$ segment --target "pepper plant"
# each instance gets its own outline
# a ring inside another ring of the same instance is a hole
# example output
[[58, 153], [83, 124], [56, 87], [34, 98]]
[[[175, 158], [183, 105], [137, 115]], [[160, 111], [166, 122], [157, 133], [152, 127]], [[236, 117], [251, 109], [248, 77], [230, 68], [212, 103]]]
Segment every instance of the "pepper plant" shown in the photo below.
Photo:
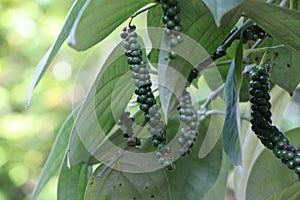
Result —
[[[217, 200], [225, 198], [229, 189], [233, 192], [236, 199], [300, 199], [299, 189], [300, 163], [300, 141], [298, 123], [292, 127], [283, 126], [284, 113], [290, 102], [297, 102], [297, 86], [300, 80], [300, 13], [298, 9], [299, 0], [230, 0], [226, 1], [190, 0], [100, 0], [94, 1], [76, 0], [71, 8], [59, 35], [56, 40], [38, 64], [28, 95], [28, 106], [34, 89], [40, 81], [64, 42], [68, 39], [69, 46], [78, 51], [84, 51], [96, 45], [103, 46], [103, 40], [117, 42], [103, 65], [99, 67], [97, 76], [82, 102], [77, 105], [61, 127], [31, 198], [36, 200], [40, 192], [52, 176], [59, 170], [57, 190], [57, 198], [63, 200], [86, 199], [90, 200], [99, 199], [192, 199]], [[144, 21], [147, 27], [139, 28], [136, 21]], [[113, 37], [113, 31], [119, 31], [121, 36]]]

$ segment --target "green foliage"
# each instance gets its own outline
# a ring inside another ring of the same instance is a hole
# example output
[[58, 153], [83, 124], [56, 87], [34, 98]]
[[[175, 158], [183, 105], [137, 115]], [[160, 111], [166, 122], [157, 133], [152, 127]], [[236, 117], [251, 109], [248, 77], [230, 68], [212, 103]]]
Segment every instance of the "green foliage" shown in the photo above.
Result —
[[299, 55], [300, 49], [299, 43], [300, 41], [298, 34], [300, 30], [300, 26], [299, 21], [300, 19], [299, 12], [276, 6], [253, 0], [245, 1], [242, 5], [243, 10], [245, 11], [249, 18], [253, 19], [253, 20], [273, 37], [285, 45]]
[[244, 1], [240, 0], [229, 1], [213, 0], [215, 1], [204, 0], [205, 4], [208, 6], [214, 17], [215, 21], [218, 26], [220, 26], [221, 20], [224, 15], [229, 11], [236, 7]]
[[222, 136], [224, 149], [225, 152], [228, 156], [230, 161], [235, 165], [241, 165], [242, 163], [241, 151], [240, 142], [239, 135], [240, 137], [240, 120], [239, 103], [238, 105], [239, 99], [239, 92], [241, 87], [242, 79], [242, 44], [241, 41], [237, 48], [236, 53], [235, 59], [232, 63], [229, 70], [226, 81], [225, 86], [225, 102], [227, 107], [226, 110], [226, 115], [223, 130]]
[[[127, 165], [134, 165], [134, 163], [127, 163], [125, 154], [123, 158], [119, 160], [118, 159], [110, 161], [109, 163], [106, 163], [99, 165], [90, 178], [88, 183], [86, 192], [85, 199], [89, 200], [98, 199], [125, 199], [123, 198], [132, 199], [171, 199], [171, 196], [168, 185], [168, 180], [166, 176], [166, 172], [163, 169], [149, 172], [137, 173], [124, 172], [117, 170]], [[129, 149], [129, 151], [134, 152], [143, 153], [143, 151], [139, 149]], [[132, 167], [138, 167], [137, 165]]]
[[[120, 116], [130, 99], [134, 89], [132, 82], [127, 81], [129, 68], [127, 66], [123, 67], [126, 62], [126, 57], [122, 55], [123, 51], [121, 45], [118, 45], [106, 61], [83, 103], [79, 111], [78, 116], [75, 120], [68, 148], [69, 162], [71, 166], [72, 166], [86, 159], [86, 156], [89, 155], [91, 151], [95, 153], [107, 139], [105, 135], [111, 131], [115, 124], [118, 116]], [[82, 148], [84, 144], [85, 148]], [[112, 112], [112, 107], [114, 108]], [[118, 57], [118, 59], [114, 58]]]
[[[256, 161], [251, 171], [247, 185], [246, 194], [246, 199], [255, 199], [260, 200], [267, 199], [299, 199], [300, 195], [296, 188], [299, 188], [299, 182], [297, 176], [291, 171], [287, 171], [287, 167], [281, 164], [279, 160], [275, 158], [270, 150], [265, 149], [259, 156]], [[295, 145], [300, 146], [299, 140], [300, 142], [299, 133], [300, 129], [298, 128], [286, 132], [287, 136], [293, 141], [295, 141]]]
[[[70, 46], [79, 51], [86, 50], [106, 39], [111, 34], [123, 23], [127, 23], [121, 34], [126, 53], [119, 43], [115, 46], [103, 65], [98, 70], [96, 78], [79, 107], [66, 121], [59, 134], [43, 170], [41, 177], [33, 196], [34, 200], [62, 162], [58, 183], [58, 199], [214, 199], [223, 199], [228, 189], [226, 185], [230, 172], [234, 172], [233, 190], [237, 199], [274, 199], [278, 197], [287, 198], [299, 188], [299, 184], [288, 185], [294, 180], [285, 167], [275, 163], [276, 159], [263, 149], [249, 127], [250, 106], [249, 99], [249, 70], [259, 64], [269, 63], [274, 66], [271, 70], [273, 114], [272, 119], [275, 125], [280, 125], [285, 107], [290, 100], [287, 93], [298, 95], [296, 88], [300, 81], [298, 62], [300, 53], [299, 42], [299, 13], [290, 5], [290, 9], [253, 0], [212, 1], [190, 0], [170, 0], [156, 1], [150, 0], [80, 1], [75, 2], [56, 41], [39, 63], [29, 93], [29, 97], [68, 35]], [[127, 34], [136, 34], [135, 22], [141, 12], [147, 10], [147, 32], [152, 45], [144, 47], [143, 40], [148, 40], [147, 36], [142, 35], [137, 41], [135, 36], [127, 37]], [[117, 122], [125, 109], [129, 109], [135, 120], [127, 120], [128, 125]], [[214, 90], [205, 102], [195, 94], [204, 89]], [[130, 148], [133, 138], [139, 138], [142, 143], [139, 147]], [[129, 137], [123, 126], [131, 127], [135, 137]], [[141, 98], [146, 92], [151, 92], [151, 102], [145, 103], [147, 98]], [[161, 164], [166, 168], [176, 168], [175, 172], [167, 172], [161, 168]], [[188, 157], [182, 159], [181, 148], [187, 150]], [[251, 88], [260, 88], [261, 84], [254, 85], [251, 81]], [[204, 78], [196, 80], [199, 71]], [[149, 82], [146, 87], [140, 83], [145, 80]], [[136, 159], [142, 162], [141, 166], [135, 163]], [[161, 117], [168, 124], [164, 127]], [[223, 96], [221, 84], [225, 84]], [[268, 190], [262, 189], [264, 185], [268, 185]], [[300, 141], [295, 135], [292, 140]], [[255, 27], [260, 31], [250, 31]], [[193, 111], [200, 105], [198, 112]], [[267, 119], [271, 125], [270, 115]], [[149, 62], [157, 65], [152, 67]], [[156, 103], [161, 105], [162, 112], [159, 107]], [[154, 126], [161, 127], [159, 131]], [[197, 129], [200, 124], [199, 135]], [[151, 159], [146, 157], [151, 154]]]
[[[300, 81], [300, 77], [298, 75], [300, 72], [300, 68], [298, 64], [300, 61], [299, 55], [295, 53], [287, 48], [279, 48], [278, 50], [273, 53], [273, 57], [272, 62], [274, 66], [274, 68], [270, 71], [271, 75], [271, 81], [275, 83], [287, 91], [291, 94], [294, 92], [297, 86]], [[287, 79], [283, 79], [281, 74], [285, 74], [285, 76], [290, 77]], [[280, 56], [275, 56], [277, 55], [282, 55]]]
[[101, 41], [106, 37], [122, 23], [135, 12], [141, 8], [149, 3], [153, 2], [153, 0], [125, 0], [127, 1], [119, 0], [102, 0], [100, 1], [86, 1], [84, 6], [82, 8], [73, 27], [72, 33], [70, 35], [69, 43], [74, 49], [79, 50], [85, 50], [96, 44]]
[[74, 166], [70, 169], [68, 166], [68, 160], [66, 155], [62, 164], [62, 165], [59, 176], [58, 184], [58, 188], [57, 199], [60, 200], [73, 200], [77, 199], [79, 200], [84, 198], [85, 190], [88, 180], [89, 177], [91, 173], [91, 166], [90, 166], [86, 163], [82, 162]]

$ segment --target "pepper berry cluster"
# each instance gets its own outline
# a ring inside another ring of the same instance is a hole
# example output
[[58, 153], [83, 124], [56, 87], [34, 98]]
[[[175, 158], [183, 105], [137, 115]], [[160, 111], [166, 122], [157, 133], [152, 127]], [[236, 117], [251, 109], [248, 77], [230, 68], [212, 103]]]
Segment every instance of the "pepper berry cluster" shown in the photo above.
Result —
[[178, 137], [177, 142], [180, 146], [179, 153], [182, 157], [189, 155], [192, 151], [192, 147], [194, 146], [197, 139], [198, 133], [198, 125], [199, 125], [197, 113], [193, 108], [190, 93], [185, 90], [182, 97], [181, 98], [179, 106], [179, 111], [181, 120], [188, 126], [186, 127], [181, 128], [180, 132], [180, 136]]
[[250, 87], [249, 94], [250, 92], [251, 112], [251, 117], [252, 129], [257, 136], [261, 141], [264, 146], [273, 151], [273, 152], [277, 158], [281, 159], [282, 163], [286, 164], [288, 168], [294, 171], [298, 176], [300, 181], [300, 151], [297, 147], [290, 145], [289, 139], [279, 130], [276, 126], [272, 125], [271, 114], [271, 107], [269, 91], [270, 90], [269, 73], [270, 65], [266, 64], [263, 66], [259, 66], [254, 69], [250, 73]]
[[124, 39], [122, 43], [123, 46], [126, 50], [125, 54], [127, 57], [127, 62], [130, 66], [130, 69], [132, 73], [132, 78], [134, 79], [134, 83], [136, 87], [135, 94], [138, 95], [137, 102], [140, 103], [140, 108], [145, 114], [145, 120], [148, 121], [149, 119], [148, 111], [151, 106], [156, 104], [156, 101], [152, 92], [151, 88], [152, 84], [147, 66], [147, 65], [143, 60], [142, 55], [142, 51], [137, 39], [136, 26], [132, 24], [128, 27], [123, 28], [121, 35], [121, 38]]
[[267, 33], [256, 24], [252, 24], [250, 27], [243, 31], [243, 43], [247, 43], [250, 40], [255, 41], [259, 39], [264, 39], [267, 35]]
[[153, 146], [157, 148], [157, 154], [158, 162], [164, 166], [167, 170], [174, 170], [175, 166], [172, 162], [173, 159], [171, 155], [171, 148], [165, 146], [167, 142], [166, 137], [166, 132], [163, 127], [164, 127], [164, 124], [161, 119], [161, 114], [158, 112], [160, 108], [161, 107], [157, 104], [149, 108], [149, 118], [150, 116], [149, 122], [149, 126], [147, 127], [149, 132], [152, 136], [152, 142]]
[[[141, 48], [137, 38], [138, 36], [136, 32], [136, 26], [130, 23], [129, 27], [124, 28], [120, 35], [123, 40], [122, 45], [126, 50], [125, 54], [127, 57], [127, 62], [130, 66], [130, 69], [132, 73], [132, 78], [134, 79], [134, 83], [136, 87], [135, 94], [138, 95], [137, 101], [140, 105], [140, 110], [144, 111], [144, 118], [146, 122], [149, 122], [148, 130], [152, 137], [152, 141], [153, 145], [157, 148], [159, 161], [166, 169], [170, 170], [175, 169], [175, 165], [172, 162], [172, 158], [170, 155], [171, 149], [165, 146], [167, 142], [166, 137], [166, 132], [163, 128], [164, 124], [161, 120], [161, 116], [158, 111], [160, 106], [156, 104], [156, 101], [151, 88], [152, 84], [147, 66], [147, 64], [143, 61]], [[164, 160], [164, 162], [161, 161]]]
[[[179, 15], [180, 11], [181, 11], [179, 6], [180, 0], [159, 0], [162, 4], [162, 8], [163, 14], [162, 21], [165, 25], [165, 32], [168, 37], [168, 41], [170, 49], [171, 48], [173, 48], [182, 43], [183, 39], [180, 33], [182, 31], [182, 27], [180, 24], [181, 20]], [[174, 59], [176, 58], [176, 54], [173, 50], [169, 52], [169, 57], [170, 59]]]
[[117, 123], [123, 131], [123, 136], [126, 138], [128, 138], [128, 143], [127, 141], [128, 146], [133, 147], [142, 145], [140, 139], [135, 136], [134, 137], [133, 130], [133, 126], [134, 118], [132, 117], [130, 117], [130, 112], [128, 111], [124, 111], [118, 120]]

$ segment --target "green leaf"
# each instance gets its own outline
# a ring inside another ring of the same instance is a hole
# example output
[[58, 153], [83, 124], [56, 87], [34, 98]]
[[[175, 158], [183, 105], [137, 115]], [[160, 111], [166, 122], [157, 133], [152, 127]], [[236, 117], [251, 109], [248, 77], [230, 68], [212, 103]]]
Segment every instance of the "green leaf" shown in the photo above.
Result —
[[232, 165], [230, 163], [225, 154], [223, 154], [221, 168], [220, 172], [216, 181], [212, 188], [209, 191], [204, 197], [202, 200], [219, 200], [224, 199], [225, 195], [226, 197], [227, 185], [227, 181], [230, 170]]
[[287, 48], [280, 48], [273, 52], [272, 52], [274, 56], [273, 57], [271, 61], [273, 65], [273, 67], [270, 71], [271, 75], [270, 78], [272, 82], [278, 85], [284, 89], [291, 94], [293, 94], [293, 93], [300, 81], [300, 58], [298, 54], [296, 54]]
[[248, 17], [252, 19], [263, 29], [267, 32], [274, 38], [280, 42], [284, 44], [290, 49], [294, 51], [295, 53], [300, 54], [300, 37], [299, 39], [300, 26], [299, 19], [300, 21], [300, 16], [299, 12], [285, 8], [283, 8], [273, 5], [253, 0], [248, 0], [243, 3], [241, 7]]
[[60, 167], [67, 149], [68, 141], [70, 133], [71, 132], [74, 121], [74, 119], [78, 111], [78, 108], [71, 113], [65, 121], [56, 137], [55, 141], [53, 145], [50, 153], [44, 165], [38, 181], [33, 192], [31, 200], [36, 200], [38, 196], [44, 187], [50, 179]]
[[[252, 131], [250, 125], [250, 123], [246, 121], [242, 121], [242, 136], [241, 140], [242, 144], [243, 162], [243, 167], [237, 166], [235, 169], [235, 178], [234, 182], [235, 194], [236, 198], [241, 200], [245, 199], [246, 188], [248, 179], [253, 165], [255, 161], [263, 149], [263, 146]], [[272, 111], [274, 113], [278, 113], [280, 114], [273, 115], [272, 118], [273, 123], [280, 127], [283, 121], [283, 116], [282, 114], [285, 110], [291, 98], [286, 91], [275, 85], [269, 94], [271, 95]], [[241, 110], [241, 115], [250, 115], [250, 105], [245, 103]]]
[[241, 129], [240, 124], [239, 99], [239, 94], [242, 82], [242, 41], [240, 41], [236, 51], [236, 56], [230, 67], [226, 81], [225, 86], [225, 95], [226, 111], [226, 115], [222, 135], [223, 144], [224, 150], [232, 164], [237, 165], [241, 165], [242, 163], [241, 149], [240, 140], [240, 133]]
[[168, 173], [168, 176], [172, 197], [173, 200], [180, 200], [184, 199], [189, 200], [201, 199], [210, 189], [215, 183], [221, 169], [222, 157], [222, 146], [220, 141], [216, 144], [211, 152], [204, 159], [199, 159], [198, 155], [199, 149], [203, 140], [204, 135], [209, 125], [210, 119], [202, 121], [199, 132], [199, 138], [197, 139], [196, 144], [193, 148], [191, 155], [187, 156], [187, 157], [176, 160], [176, 169], [174, 173]]
[[61, 31], [59, 35], [54, 43], [39, 62], [36, 68], [36, 70], [29, 90], [27, 96], [27, 101], [28, 101], [26, 106], [29, 107], [33, 91], [41, 79], [51, 63], [55, 56], [66, 39], [68, 37], [71, 30], [73, 24], [78, 16], [78, 14], [80, 10], [83, 6], [85, 2], [85, 0], [78, 0], [74, 2], [74, 3], [68, 14]]
[[154, 2], [154, 0], [99, 0], [95, 1], [86, 1], [85, 5], [80, 12], [80, 16], [76, 21], [72, 29], [69, 40], [69, 45], [75, 49], [81, 51], [85, 50], [91, 47], [101, 41], [105, 38], [127, 19], [138, 10], [149, 3]]
[[217, 27], [214, 22], [213, 16], [209, 10], [203, 2], [198, 0], [192, 0], [187, 3], [183, 3], [181, 6], [181, 15], [182, 21], [181, 23], [183, 27], [183, 33], [187, 35], [199, 43], [206, 50], [208, 54], [212, 54], [223, 41], [231, 30], [238, 20], [241, 14], [239, 9], [235, 9], [225, 14], [226, 15], [222, 18], [220, 27]]
[[214, 17], [215, 21], [215, 24], [216, 22], [217, 26], [220, 26], [221, 20], [224, 15], [229, 11], [241, 4], [244, 1], [242, 0], [233, 0], [229, 1], [217, 0], [203, 0], [212, 13]]
[[70, 169], [67, 165], [67, 157], [66, 155], [60, 172], [58, 183], [57, 196], [57, 200], [80, 200], [84, 199], [84, 195], [86, 186], [89, 178], [89, 174], [91, 173], [91, 167], [88, 166], [88, 164], [83, 162], [78, 164], [74, 166]]
[[[182, 22], [184, 38], [184, 42], [173, 50], [181, 56], [173, 61], [165, 60], [168, 51], [168, 47], [165, 43], [165, 39], [163, 35], [164, 31], [162, 28], [157, 31], [154, 29], [149, 29], [148, 33], [151, 39], [154, 49], [160, 49], [160, 52], [154, 50], [150, 53], [149, 58], [151, 63], [158, 63], [159, 84], [160, 96], [164, 98], [161, 100], [162, 106], [166, 119], [177, 104], [178, 99], [182, 94], [185, 82], [188, 77], [191, 66], [199, 64], [217, 49], [238, 19], [239, 15], [237, 9], [226, 14], [222, 21], [221, 26], [217, 27], [214, 23], [214, 19], [208, 9], [202, 1], [192, 0], [188, 3], [182, 3], [180, 16]], [[160, 27], [163, 25], [160, 21], [162, 14], [161, 7], [156, 7], [149, 11], [147, 18], [148, 27]]]
[[[224, 40], [228, 34], [237, 22], [241, 14], [240, 9], [236, 8], [225, 14], [221, 21], [220, 27], [217, 27], [214, 21], [212, 14], [203, 2], [198, 0], [190, 0], [189, 3], [184, 3], [180, 4], [181, 8], [181, 12], [180, 14], [181, 20], [181, 24], [183, 27], [183, 34], [185, 34], [192, 39], [196, 41], [205, 49], [209, 55], [213, 53], [217, 48]], [[161, 7], [157, 6], [149, 11], [147, 14], [147, 27], [163, 27], [161, 20], [162, 14]], [[153, 28], [148, 31], [151, 40], [156, 48], [160, 48], [160, 42], [162, 38], [161, 33], [160, 35], [155, 32], [153, 34]], [[154, 54], [156, 55], [151, 55], [151, 63], [158, 63], [158, 53]]]
[[163, 44], [166, 42], [162, 42], [162, 47], [160, 53], [158, 67], [158, 76], [159, 90], [161, 105], [166, 121], [167, 121], [169, 115], [178, 103], [186, 86], [187, 80], [186, 78], [189, 74], [192, 68], [192, 65], [186, 62], [186, 60], [179, 57], [174, 61], [167, 60], [164, 58], [168, 57], [168, 51], [162, 49], [167, 49], [166, 45]]
[[[224, 125], [225, 117], [221, 115], [212, 114], [210, 118], [211, 122], [208, 128], [206, 135], [204, 139], [201, 147], [199, 151], [199, 158], [203, 158], [211, 151], [218, 141], [222, 133], [222, 130]], [[224, 101], [220, 98], [218, 98], [210, 103], [212, 104], [211, 105], [214, 110], [218, 110], [222, 111], [225, 110], [225, 105]]]
[[82, 105], [75, 121], [70, 140], [68, 149], [69, 163], [72, 166], [86, 159], [89, 154], [96, 156], [95, 153], [100, 151], [101, 149], [108, 154], [102, 153], [98, 159], [108, 159], [114, 151], [117, 151], [115, 146], [109, 147], [110, 151], [105, 151], [103, 148], [104, 143], [108, 142], [110, 144], [109, 140], [106, 136], [110, 131], [114, 132], [113, 128], [117, 120], [127, 105], [133, 93], [134, 89], [133, 81], [129, 72], [129, 67], [127, 63], [127, 59], [124, 54], [124, 50], [121, 45], [118, 45], [107, 59], [102, 68]]
[[[249, 179], [247, 185], [246, 195], [246, 199], [264, 200], [279, 199], [300, 199], [300, 194], [299, 192], [300, 188], [300, 184], [297, 175], [293, 171], [288, 169], [280, 160], [276, 158], [272, 151], [265, 149], [260, 155], [257, 159], [251, 171]], [[287, 136], [291, 139], [293, 145], [300, 147], [300, 134], [299, 136], [300, 127], [287, 132]]]
[[[87, 185], [85, 199], [88, 200], [92, 200], [105, 199], [109, 200], [130, 199], [162, 199], [166, 200], [171, 199], [168, 185], [168, 182], [165, 171], [162, 169], [155, 171], [148, 171], [141, 169], [142, 171], [138, 173], [133, 173], [117, 169], [128, 169], [128, 167], [138, 167], [133, 163], [129, 163], [126, 151], [120, 159], [115, 160], [110, 163], [101, 164], [95, 171], [91, 177]], [[143, 153], [144, 151], [140, 149], [130, 149], [136, 153]]]

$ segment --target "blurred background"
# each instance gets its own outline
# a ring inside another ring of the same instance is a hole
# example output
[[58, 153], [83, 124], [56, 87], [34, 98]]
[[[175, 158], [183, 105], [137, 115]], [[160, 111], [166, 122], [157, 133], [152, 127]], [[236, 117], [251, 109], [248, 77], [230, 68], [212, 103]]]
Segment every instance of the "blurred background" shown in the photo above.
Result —
[[[77, 70], [80, 66], [87, 53], [79, 53], [71, 49], [65, 44], [62, 48], [42, 80], [34, 92], [30, 108], [25, 110], [26, 98], [34, 73], [35, 68], [40, 59], [54, 41], [59, 33], [69, 9], [74, 1], [70, 0], [62, 1], [56, 0], [1, 0], [0, 3], [0, 200], [11, 200], [28, 199], [37, 179], [57, 133], [64, 120], [72, 110], [72, 101], [73, 85]], [[54, 178], [42, 193], [39, 199], [56, 199], [56, 179]]]
[[[78, 71], [90, 51], [80, 53], [73, 50], [65, 44], [61, 49], [42, 80], [34, 91], [30, 109], [25, 109], [27, 93], [31, 83], [37, 63], [54, 41], [59, 33], [69, 9], [74, 1], [70, 0], [61, 1], [57, 0], [0, 0], [0, 7], [0, 200], [21, 200], [29, 198], [58, 131], [64, 120], [72, 110], [72, 99], [75, 81]], [[56, 188], [57, 178], [53, 178], [40, 195], [41, 200], [56, 199]], [[285, 123], [289, 128], [299, 122], [299, 104], [292, 104], [288, 113], [290, 114]], [[299, 102], [299, 96], [295, 99]], [[103, 57], [98, 59], [104, 60]]]

